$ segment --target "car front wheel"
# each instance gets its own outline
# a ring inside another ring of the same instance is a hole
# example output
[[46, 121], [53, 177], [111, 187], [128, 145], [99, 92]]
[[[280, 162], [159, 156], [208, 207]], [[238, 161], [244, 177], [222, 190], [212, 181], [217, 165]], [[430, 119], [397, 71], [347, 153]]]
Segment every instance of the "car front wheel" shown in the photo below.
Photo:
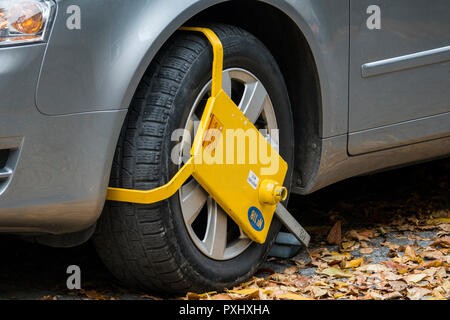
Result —
[[[101, 258], [116, 277], [128, 284], [149, 290], [172, 293], [230, 288], [244, 281], [254, 273], [266, 257], [280, 227], [278, 220], [274, 219], [265, 245], [252, 242], [202, 187], [191, 177], [176, 194], [166, 201], [150, 205], [107, 202], [94, 238], [94, 242]], [[212, 49], [208, 41], [200, 33], [179, 31], [168, 41], [148, 70], [135, 95], [118, 144], [111, 175], [111, 186], [115, 187], [146, 190], [163, 185], [178, 171], [186, 157], [184, 144], [189, 144], [195, 135], [196, 122], [200, 119], [211, 89]], [[224, 48], [223, 88], [258, 129], [279, 129], [279, 151], [290, 167], [284, 186], [290, 185], [293, 160], [294, 138], [290, 105], [283, 77], [273, 57], [263, 44], [249, 33], [239, 28], [227, 25], [208, 25], [222, 40]], [[183, 129], [190, 134], [174, 135], [177, 129]]]

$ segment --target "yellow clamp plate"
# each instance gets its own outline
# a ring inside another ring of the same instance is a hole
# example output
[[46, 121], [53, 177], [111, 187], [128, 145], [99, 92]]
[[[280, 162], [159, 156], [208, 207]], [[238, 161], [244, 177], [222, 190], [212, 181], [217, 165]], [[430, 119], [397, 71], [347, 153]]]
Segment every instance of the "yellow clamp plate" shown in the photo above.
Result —
[[263, 182], [270, 182], [282, 186], [288, 169], [287, 164], [254, 125], [250, 122], [226, 93], [222, 89], [223, 49], [221, 42], [212, 30], [203, 28], [181, 28], [181, 30], [202, 32], [212, 44], [214, 55], [212, 82], [212, 94], [207, 103], [191, 152], [191, 158], [172, 179], [169, 183], [153, 190], [146, 191], [108, 188], [107, 200], [146, 204], [158, 202], [168, 198], [176, 192], [191, 175], [197, 180], [200, 184], [225, 211], [242, 229], [250, 239], [259, 243], [264, 243], [278, 202], [268, 203], [261, 200], [261, 186]]
[[261, 183], [266, 180], [271, 180], [283, 185], [287, 170], [287, 164], [272, 147], [265, 138], [245, 116], [223, 90], [216, 97], [212, 98], [210, 102], [212, 109], [210, 114], [205, 113], [202, 122], [208, 123], [207, 132], [214, 128], [214, 133], [207, 134], [205, 139], [194, 143], [194, 169], [193, 176], [252, 240], [264, 244], [276, 207], [277, 203], [265, 204], [260, 202], [260, 191]]

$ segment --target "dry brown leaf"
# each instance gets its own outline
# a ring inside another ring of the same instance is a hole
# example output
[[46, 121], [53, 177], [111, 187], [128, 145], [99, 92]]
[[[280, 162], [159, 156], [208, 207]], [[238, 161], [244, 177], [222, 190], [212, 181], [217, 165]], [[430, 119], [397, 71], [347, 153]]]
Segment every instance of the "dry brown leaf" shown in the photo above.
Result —
[[[309, 263], [304, 261], [305, 260], [297, 259], [296, 260], [292, 260], [296, 265], [297, 267], [298, 265], [299, 269], [303, 269], [308, 268]], [[274, 271], [273, 273], [275, 273]]]
[[239, 298], [239, 300], [262, 300], [263, 296], [262, 297], [262, 293], [260, 289], [254, 292]]
[[360, 248], [360, 253], [363, 254], [369, 254], [373, 253], [373, 249], [371, 248], [362, 248], [361, 250]]
[[144, 294], [140, 296], [141, 298], [145, 299], [158, 300], [162, 300], [161, 298], [153, 296], [146, 294]]
[[381, 243], [382, 247], [383, 246], [389, 247], [389, 249], [394, 250], [396, 250], [400, 248], [400, 246], [396, 244], [394, 244], [387, 242]]
[[393, 290], [398, 291], [402, 291], [408, 287], [408, 285], [403, 281], [389, 281], [389, 285], [391, 286]]
[[265, 295], [271, 295], [279, 291], [280, 290], [276, 287], [268, 287], [264, 289], [262, 289], [262, 294]]
[[383, 272], [384, 279], [388, 281], [397, 281], [403, 279], [404, 276], [399, 274], [394, 274], [393, 272], [389, 272], [389, 271], [387, 272]]
[[364, 260], [364, 258], [360, 258], [358, 259], [357, 259], [349, 261], [342, 261], [342, 268], [346, 269], [351, 268], [356, 268], [360, 266]]
[[442, 237], [444, 238], [440, 238], [433, 242], [430, 246], [435, 247], [450, 248], [450, 238], [448, 237]]
[[413, 249], [411, 245], [410, 247], [409, 245], [405, 247], [404, 254], [406, 257], [415, 258], [416, 258], [416, 254], [414, 249]]
[[353, 257], [352, 256], [350, 253], [346, 252], [344, 253], [333, 252], [329, 253], [324, 257], [322, 259], [330, 263], [330, 262], [334, 262], [334, 264], [338, 263], [345, 260], [349, 260]]
[[376, 273], [384, 271], [387, 271], [387, 267], [381, 264], [367, 264], [369, 265], [364, 265], [358, 268], [358, 270], [367, 272], [372, 273]]
[[286, 282], [291, 281], [292, 276], [288, 275], [286, 275], [278, 273], [275, 273], [266, 278], [268, 279], [266, 280], [271, 280], [277, 282]]
[[442, 287], [437, 287], [432, 290], [432, 294], [435, 298], [440, 299], [445, 299], [446, 292], [444, 288]]
[[299, 288], [292, 286], [282, 285], [278, 287], [281, 289], [281, 290], [291, 292], [289, 293], [295, 292], [299, 292], [300, 290]]
[[356, 240], [361, 241], [369, 241], [370, 243], [370, 239], [366, 236], [361, 234], [357, 231], [355, 230], [351, 230], [349, 233], [349, 237]]
[[382, 263], [386, 266], [397, 271], [398, 273], [403, 274], [408, 272], [409, 270], [408, 266], [405, 265], [400, 263], [396, 263], [392, 261], [383, 261]]
[[327, 262], [320, 261], [318, 260], [314, 260], [314, 258], [311, 262], [311, 266], [312, 265], [320, 269], [326, 268], [331, 261], [335, 261], [336, 260], [331, 260]]
[[387, 255], [389, 258], [393, 258], [398, 257], [398, 255], [396, 251], [396, 250], [389, 249], [389, 251]]
[[316, 281], [312, 284], [316, 286], [327, 287], [331, 287], [331, 285], [326, 282], [322, 279], [320, 281]]
[[416, 283], [422, 281], [426, 276], [427, 278], [427, 274], [421, 273], [419, 274], [411, 274], [404, 277], [404, 279], [408, 282]]
[[325, 248], [320, 248], [313, 250], [309, 252], [310, 258], [313, 257], [317, 257], [319, 258], [328, 253], [328, 250]]
[[81, 293], [83, 293], [89, 298], [95, 300], [108, 300], [108, 298], [94, 290], [85, 290]]
[[419, 287], [417, 288], [415, 288], [407, 289], [407, 297], [411, 300], [420, 300], [425, 296], [431, 293], [432, 292], [428, 289]]
[[248, 295], [254, 294], [255, 292], [259, 291], [259, 288], [251, 288], [249, 289], [231, 290], [227, 290], [228, 293], [238, 294], [243, 296]]
[[240, 287], [242, 288], [246, 288], [251, 286], [255, 284], [259, 278], [255, 277], [252, 277], [251, 280], [250, 280], [246, 282], [241, 284]]
[[335, 280], [333, 282], [337, 287], [338, 289], [347, 288], [349, 287], [349, 284], [341, 281]]
[[211, 292], [200, 294], [195, 293], [191, 292], [188, 292], [186, 296], [187, 299], [190, 300], [199, 300], [205, 298], [209, 296], [218, 293], [214, 291], [215, 292]]
[[[416, 227], [415, 225], [408, 224], [404, 224], [399, 226], [396, 228], [400, 231], [414, 231]], [[404, 237], [402, 238], [406, 238], [408, 237]], [[396, 237], [399, 238], [401, 237]]]
[[390, 293], [383, 295], [383, 300], [391, 300], [399, 298], [401, 298], [404, 296], [401, 293], [397, 292], [394, 292]]
[[446, 233], [450, 233], [450, 224], [441, 224], [440, 226], [439, 224], [439, 228], [442, 230]]
[[311, 288], [311, 291], [314, 296], [314, 297], [319, 298], [324, 296], [327, 295], [328, 291], [325, 289], [315, 286]]
[[43, 296], [40, 300], [44, 300], [46, 301], [53, 300], [57, 300], [56, 296], [52, 296], [48, 295], [47, 296]]
[[282, 294], [277, 296], [277, 298], [285, 300], [314, 300], [314, 299], [301, 295], [292, 293], [288, 293], [286, 294]]
[[422, 264], [423, 267], [426, 268], [436, 267], [440, 267], [445, 263], [441, 260], [435, 260], [433, 261], [429, 261]]
[[445, 267], [443, 266], [439, 268], [438, 268], [435, 274], [437, 275], [435, 276], [441, 279], [445, 278], [446, 276], [447, 278], [447, 272]]
[[384, 296], [378, 292], [374, 291], [370, 291], [369, 293], [368, 291], [368, 296], [375, 300], [384, 300]]
[[434, 278], [436, 274], [439, 269], [435, 267], [430, 267], [432, 268], [425, 269], [420, 272], [427, 274], [428, 278], [428, 279], [432, 279]]
[[407, 258], [405, 262], [406, 262], [410, 261], [415, 262], [419, 264], [422, 264], [424, 262], [422, 258], [418, 257], [414, 257], [416, 258]]
[[289, 283], [291, 285], [298, 288], [303, 288], [309, 285], [309, 281], [308, 277], [303, 276], [299, 276], [298, 278]]
[[363, 230], [358, 232], [359, 235], [362, 236], [366, 237], [370, 239], [370, 238], [374, 238], [376, 234], [374, 231], [370, 230]]
[[446, 224], [450, 223], [450, 218], [438, 218], [436, 219], [430, 219], [425, 222], [428, 224]]
[[442, 288], [448, 293], [450, 293], [450, 281], [448, 280], [446, 280], [443, 285]]
[[348, 271], [345, 271], [335, 267], [330, 267], [319, 271], [317, 270], [316, 269], [316, 273], [326, 275], [331, 277], [342, 278], [348, 278], [352, 277], [352, 273]]
[[284, 274], [288, 274], [289, 275], [298, 273], [299, 269], [299, 267], [297, 266], [294, 266], [287, 268], [284, 270]]
[[218, 295], [214, 295], [209, 298], [212, 300], [233, 300], [229, 295], [225, 294], [216, 294]]
[[339, 221], [337, 221], [330, 231], [327, 238], [327, 242], [330, 244], [334, 244], [340, 246], [340, 245], [342, 241], [341, 226], [341, 222]]
[[335, 299], [339, 299], [347, 296], [349, 294], [345, 293], [336, 293], [338, 294], [334, 294], [333, 298]]
[[352, 251], [354, 250], [353, 247], [355, 247], [356, 242], [354, 241], [345, 241], [347, 242], [342, 242], [341, 247], [344, 250]]

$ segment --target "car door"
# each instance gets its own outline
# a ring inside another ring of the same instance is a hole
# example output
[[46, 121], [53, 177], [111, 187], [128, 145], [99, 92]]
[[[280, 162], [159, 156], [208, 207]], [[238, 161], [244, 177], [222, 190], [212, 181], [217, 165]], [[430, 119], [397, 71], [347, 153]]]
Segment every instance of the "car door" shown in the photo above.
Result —
[[400, 146], [450, 135], [450, 0], [350, 0], [350, 55], [349, 112], [349, 153], [355, 155]]

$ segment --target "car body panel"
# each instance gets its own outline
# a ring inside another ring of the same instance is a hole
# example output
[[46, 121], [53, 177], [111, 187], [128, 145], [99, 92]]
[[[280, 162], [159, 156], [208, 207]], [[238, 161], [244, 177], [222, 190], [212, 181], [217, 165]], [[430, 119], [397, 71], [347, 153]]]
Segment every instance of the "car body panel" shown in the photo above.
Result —
[[[349, 153], [354, 155], [447, 136], [450, 131], [448, 116], [450, 109], [450, 36], [450, 3], [446, 0], [427, 1], [423, 0], [400, 0], [396, 1], [382, 0], [351, 0], [350, 90], [349, 101]], [[371, 5], [378, 5], [381, 11], [381, 28], [372, 30], [367, 27], [366, 22], [368, 15], [361, 14]]]
[[386, 149], [393, 148], [425, 141], [434, 140], [443, 137], [450, 136], [450, 112], [449, 112], [420, 119], [403, 122], [399, 124], [390, 125], [349, 134], [349, 154], [360, 154], [373, 152]]
[[14, 149], [19, 156], [10, 163], [12, 174], [8, 181], [0, 181], [0, 232], [33, 232], [62, 233], [79, 231], [95, 223], [103, 207], [113, 156], [126, 111], [93, 112], [74, 115], [49, 117], [41, 114], [35, 107], [35, 89], [46, 44], [14, 47], [0, 49], [0, 126], [0, 149]]
[[302, 188], [295, 188], [294, 192], [300, 194], [309, 194], [336, 182], [352, 177], [399, 167], [409, 164], [413, 164], [422, 162], [426, 160], [436, 159], [450, 155], [450, 137], [446, 137], [432, 140], [425, 142], [411, 144], [395, 148], [387, 149], [376, 152], [372, 152], [357, 156], [349, 156], [346, 150], [348, 135], [342, 135], [340, 136], [328, 138], [323, 140], [321, 161], [318, 175], [314, 182]]

